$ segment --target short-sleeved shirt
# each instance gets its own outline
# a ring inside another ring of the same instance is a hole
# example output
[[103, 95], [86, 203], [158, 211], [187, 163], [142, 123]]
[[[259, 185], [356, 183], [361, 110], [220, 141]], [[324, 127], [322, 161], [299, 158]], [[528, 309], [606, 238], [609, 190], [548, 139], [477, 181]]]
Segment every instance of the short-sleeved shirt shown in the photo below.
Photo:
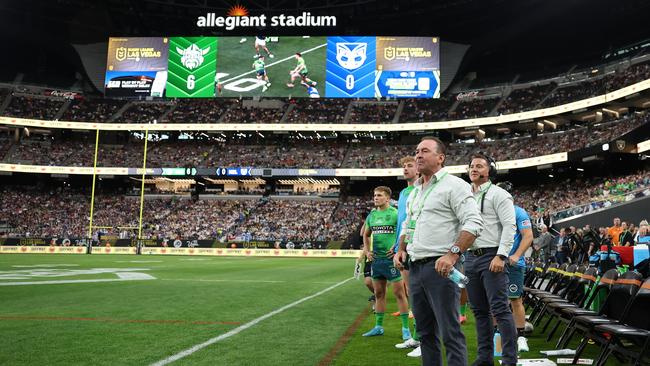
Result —
[[620, 245], [619, 242], [619, 236], [620, 234], [623, 230], [621, 226], [615, 227], [617, 226], [613, 226], [609, 228], [608, 229], [608, 234], [610, 235], [611, 239], [613, 245], [616, 246]]
[[[518, 249], [520, 245], [523, 238], [522, 230], [532, 228], [531, 222], [529, 216], [526, 211], [522, 208], [515, 205], [515, 213], [516, 223], [517, 229], [515, 233], [513, 245], [509, 255], [513, 255]], [[520, 267], [525, 267], [525, 260], [524, 256], [521, 256], [517, 264]]]
[[395, 247], [395, 253], [399, 243], [399, 239], [401, 232], [402, 226], [407, 216], [407, 201], [411, 192], [415, 189], [414, 185], [410, 185], [403, 189], [400, 193], [397, 206], [398, 210], [398, 220], [397, 233]]
[[297, 61], [297, 66], [302, 66], [302, 69], [298, 72], [303, 73], [308, 73], [308, 69], [305, 61], [303, 58], [299, 58]]
[[253, 65], [256, 71], [263, 71], [265, 67], [265, 65], [264, 61], [260, 60], [256, 60]]
[[376, 208], [372, 210], [366, 219], [366, 228], [370, 230], [372, 234], [372, 244], [371, 248], [375, 258], [388, 258], [387, 252], [393, 247], [396, 239], [398, 215], [396, 208], [390, 206], [386, 209], [382, 210]]

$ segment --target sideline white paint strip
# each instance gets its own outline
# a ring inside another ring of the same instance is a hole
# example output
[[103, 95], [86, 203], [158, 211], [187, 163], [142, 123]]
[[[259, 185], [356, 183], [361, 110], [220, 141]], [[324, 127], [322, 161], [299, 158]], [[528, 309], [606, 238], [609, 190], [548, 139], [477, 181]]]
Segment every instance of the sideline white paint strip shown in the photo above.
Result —
[[37, 265], [14, 265], [11, 267], [20, 268], [41, 268], [60, 267], [77, 267], [80, 265], [78, 264], [39, 264]]
[[136, 280], [152, 280], [156, 278], [147, 274], [137, 273], [130, 273], [127, 278], [113, 279], [103, 279], [81, 280], [65, 280], [43, 281], [16, 282], [0, 282], [0, 286], [7, 286], [30, 285], [46, 285], [61, 284], [84, 283], [111, 282], [135, 281]]
[[[231, 78], [223, 81], [221, 83], [225, 84], [231, 81], [233, 81], [241, 78], [247, 75], [257, 72], [254, 70], [247, 72]], [[279, 60], [267, 65], [265, 65], [265, 68], [267, 68], [294, 58], [295, 54], [280, 60]], [[311, 52], [320, 48], [327, 46], [327, 44], [325, 43], [301, 52], [303, 55]]]
[[314, 294], [303, 298], [257, 318], [230, 331], [201, 343], [155, 363], [151, 364], [151, 366], [164, 366], [190, 355], [204, 348], [233, 336], [247, 329], [252, 327], [265, 320], [286, 310], [296, 306], [304, 302], [326, 293], [354, 279], [354, 277], [351, 277]]

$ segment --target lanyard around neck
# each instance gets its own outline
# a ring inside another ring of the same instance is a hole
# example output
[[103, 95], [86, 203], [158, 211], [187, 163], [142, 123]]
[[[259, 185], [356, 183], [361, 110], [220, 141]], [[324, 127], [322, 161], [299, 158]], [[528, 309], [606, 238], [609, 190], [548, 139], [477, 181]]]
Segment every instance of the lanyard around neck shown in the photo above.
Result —
[[490, 181], [489, 184], [485, 189], [481, 190], [479, 196], [476, 198], [477, 204], [480, 200], [480, 212], [482, 213], [484, 212], [484, 208], [485, 196], [490, 188], [491, 188], [492, 184]]
[[[418, 202], [419, 204], [417, 216], [413, 220], [417, 221], [421, 214], [423, 209], [424, 204], [429, 195], [433, 189], [447, 174], [447, 172], [444, 172], [435, 182], [431, 182], [430, 185], [424, 193], [424, 197]], [[410, 215], [413, 219], [414, 216], [413, 207], [413, 202], [411, 202], [410, 209]], [[419, 192], [413, 192], [411, 193], [415, 193], [414, 198], [417, 197], [417, 196]], [[420, 187], [416, 187], [415, 190], [420, 190], [421, 186]]]

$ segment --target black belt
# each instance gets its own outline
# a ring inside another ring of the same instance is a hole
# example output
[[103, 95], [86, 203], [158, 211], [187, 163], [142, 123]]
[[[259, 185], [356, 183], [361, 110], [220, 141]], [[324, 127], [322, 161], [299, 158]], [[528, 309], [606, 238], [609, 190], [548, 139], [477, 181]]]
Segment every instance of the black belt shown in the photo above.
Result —
[[433, 257], [426, 257], [421, 259], [415, 260], [410, 260], [410, 264], [412, 265], [415, 264], [422, 265], [420, 264], [425, 264], [429, 262], [434, 261], [434, 262], [442, 256], [435, 256]]
[[470, 251], [473, 255], [478, 257], [483, 255], [486, 254], [496, 253], [498, 251], [498, 247], [491, 247], [487, 248], [481, 248], [473, 250], [470, 250]]

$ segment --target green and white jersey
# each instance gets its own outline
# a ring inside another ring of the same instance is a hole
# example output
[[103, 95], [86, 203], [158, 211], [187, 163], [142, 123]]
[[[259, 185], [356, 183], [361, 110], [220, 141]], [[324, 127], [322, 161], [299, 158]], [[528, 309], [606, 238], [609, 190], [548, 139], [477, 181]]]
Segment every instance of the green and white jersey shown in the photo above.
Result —
[[300, 66], [302, 66], [302, 69], [298, 72], [303, 73], [308, 73], [308, 69], [305, 61], [304, 58], [299, 58], [297, 61], [297, 67]]
[[256, 71], [263, 71], [265, 67], [265, 65], [264, 61], [258, 59], [253, 63], [253, 67], [255, 70]]
[[395, 242], [397, 233], [398, 210], [390, 205], [387, 209], [381, 210], [376, 208], [371, 211], [366, 219], [366, 226], [372, 233], [372, 242], [371, 249], [376, 258], [387, 258], [387, 253], [393, 246]]

